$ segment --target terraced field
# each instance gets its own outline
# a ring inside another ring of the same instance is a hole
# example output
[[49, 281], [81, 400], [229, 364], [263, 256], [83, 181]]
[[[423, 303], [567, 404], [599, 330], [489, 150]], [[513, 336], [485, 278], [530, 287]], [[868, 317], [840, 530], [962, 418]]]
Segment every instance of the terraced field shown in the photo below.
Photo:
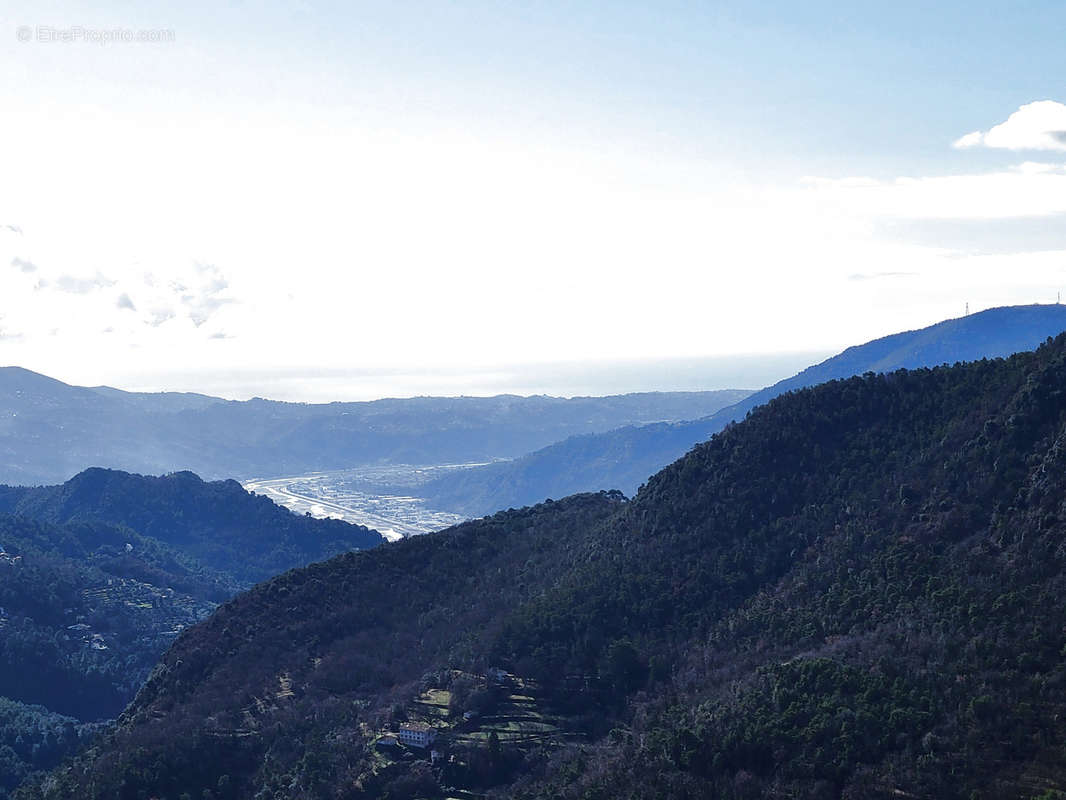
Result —
[[424, 749], [396, 744], [393, 731], [365, 732], [374, 753], [374, 773], [385, 774], [399, 766], [400, 762], [429, 761], [447, 789], [446, 796], [450, 800], [471, 800], [485, 796], [478, 793], [478, 783], [467, 778], [477, 774], [478, 764], [484, 765], [485, 755], [495, 750], [509, 752], [520, 759], [520, 754], [530, 754], [583, 741], [583, 735], [576, 732], [574, 720], [548, 711], [535, 682], [511, 675], [500, 681], [485, 676], [453, 671], [446, 675], [445, 685], [465, 684], [472, 704], [481, 709], [480, 713], [466, 714], [472, 710], [454, 702], [455, 696], [450, 689], [430, 688], [412, 700], [404, 710], [404, 721], [429, 724], [436, 730], [436, 739], [430, 748]]
[[535, 687], [528, 685], [521, 679], [515, 679], [515, 685], [512, 691], [496, 705], [492, 713], [477, 717], [466, 724], [467, 728], [451, 735], [454, 743], [484, 744], [495, 732], [501, 744], [516, 746], [535, 743], [556, 742], [560, 743], [569, 738], [562, 726], [563, 720], [542, 713], [537, 700]]

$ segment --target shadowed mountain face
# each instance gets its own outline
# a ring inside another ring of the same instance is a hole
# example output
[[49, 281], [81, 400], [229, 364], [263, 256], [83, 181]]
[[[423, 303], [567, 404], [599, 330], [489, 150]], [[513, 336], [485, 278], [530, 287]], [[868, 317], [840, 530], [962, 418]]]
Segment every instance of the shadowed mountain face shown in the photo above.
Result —
[[384, 540], [375, 530], [333, 519], [316, 519], [291, 513], [263, 497], [249, 494], [235, 480], [206, 482], [188, 471], [156, 478], [94, 467], [55, 487], [0, 487], [0, 511], [58, 525], [94, 522], [130, 529], [182, 554], [183, 559], [218, 579], [223, 597], [284, 571], [354, 549], [372, 548]]
[[[96, 522], [83, 522], [61, 525], [0, 514], [0, 541], [6, 553], [0, 557], [0, 696], [16, 702], [38, 705], [83, 722], [115, 717], [134, 694], [154, 662], [182, 629], [206, 617], [225, 596], [218, 576], [183, 559], [181, 553], [123, 527]], [[10, 776], [0, 769], [0, 788]]]
[[372, 463], [436, 464], [486, 461], [514, 457], [574, 434], [608, 430], [625, 424], [693, 418], [711, 413], [744, 397], [745, 391], [649, 393], [600, 398], [515, 397], [390, 399], [361, 403], [301, 404], [258, 400], [237, 402], [193, 394], [164, 393], [158, 394], [129, 393], [105, 387], [77, 388], [17, 367], [0, 368], [0, 482], [25, 485], [60, 482], [93, 465], [156, 474], [188, 469], [209, 478], [252, 478], [340, 468]]
[[[1066, 342], [1065, 334], [1034, 353], [949, 367], [855, 377], [778, 397], [651, 478], [631, 503], [614, 494], [584, 495], [492, 517], [288, 573], [244, 593], [178, 639], [115, 730], [73, 764], [19, 796], [25, 798], [222, 796], [227, 798], [426, 797], [441, 794], [440, 784], [516, 798], [883, 797], [1024, 798], [1065, 789], [1066, 616], [1061, 601], [1066, 583]], [[449, 760], [441, 773], [373, 746], [374, 731], [410, 718], [433, 720]], [[475, 721], [432, 710], [442, 684], [485, 710]], [[463, 696], [460, 683], [492, 666], [511, 673], [511, 688]], [[537, 723], [538, 736], [514, 735]]]
[[475, 517], [504, 508], [518, 507], [553, 497], [614, 487], [630, 495], [652, 474], [732, 422], [743, 418], [750, 410], [785, 392], [870, 372], [885, 372], [1000, 357], [1032, 349], [1048, 338], [1066, 330], [1066, 305], [1038, 305], [998, 308], [947, 321], [923, 329], [896, 334], [850, 348], [825, 361], [762, 390], [708, 417], [677, 423], [631, 426], [600, 434], [576, 436], [507, 463], [494, 464], [450, 474], [420, 488], [420, 492], [435, 506]]
[[294, 514], [262, 497], [251, 496], [234, 481], [206, 483], [189, 472], [157, 478], [91, 468], [62, 485], [36, 488], [0, 486], [0, 798], [30, 770], [50, 767], [87, 736], [85, 722], [115, 717], [135, 694], [155, 662], [181, 630], [203, 619], [221, 602], [259, 581], [292, 568], [383, 542], [377, 532], [335, 520], [319, 520]]

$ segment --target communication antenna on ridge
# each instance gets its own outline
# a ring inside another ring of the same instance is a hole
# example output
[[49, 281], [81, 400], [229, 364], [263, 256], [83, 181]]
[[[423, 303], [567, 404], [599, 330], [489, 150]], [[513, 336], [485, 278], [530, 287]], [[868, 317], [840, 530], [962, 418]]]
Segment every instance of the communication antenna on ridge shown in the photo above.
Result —
[[970, 312], [969, 311], [969, 304], [970, 303], [966, 302], [965, 307], [965, 313], [964, 315], [968, 316]]
[[1061, 304], [1061, 291], [1058, 291], [1057, 294], [1056, 304]]

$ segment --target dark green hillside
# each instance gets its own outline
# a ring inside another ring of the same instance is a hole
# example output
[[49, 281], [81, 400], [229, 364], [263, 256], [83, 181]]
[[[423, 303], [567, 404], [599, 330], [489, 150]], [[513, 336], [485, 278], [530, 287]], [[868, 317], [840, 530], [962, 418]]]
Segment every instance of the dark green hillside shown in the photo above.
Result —
[[[630, 504], [608, 495], [570, 498], [288, 573], [244, 594], [178, 639], [114, 732], [25, 797], [227, 797], [446, 797], [442, 786], [521, 798], [872, 797], [1031, 798], [1066, 788], [1066, 334], [1036, 351], [1001, 360], [854, 378], [780, 396], [655, 476]], [[441, 746], [458, 760], [434, 771], [424, 760], [384, 755], [373, 734], [431, 702], [494, 664], [511, 673], [512, 689], [474, 691], [491, 723], [440, 718]], [[504, 737], [518, 712], [498, 710], [524, 708], [521, 726], [550, 720], [544, 737]]]
[[[52, 710], [88, 721], [115, 716], [137, 689], [157, 656], [173, 641], [177, 631], [204, 618], [216, 605], [211, 599], [218, 587], [191, 575], [176, 564], [172, 573], [166, 570], [174, 555], [129, 531], [96, 523], [59, 526], [0, 514], [0, 609], [0, 695], [27, 703], [46, 705]], [[144, 581], [149, 576], [157, 579], [157, 585]], [[185, 591], [172, 587], [186, 585]]]
[[[0, 487], [0, 698], [38, 706], [83, 722], [111, 719], [118, 715], [144, 682], [153, 664], [183, 629], [205, 618], [217, 604], [263, 577], [343, 552], [381, 543], [379, 534], [347, 523], [298, 516], [261, 497], [250, 496], [236, 482], [205, 483], [189, 472], [156, 479], [93, 468], [58, 487]], [[53, 724], [30, 707], [3, 724], [7, 739], [0, 739], [0, 799], [29, 769], [50, 767], [80, 741], [68, 732], [54, 740], [37, 741], [36, 729]]]
[[[555, 591], [521, 612], [501, 642], [513, 660], [525, 659], [534, 673], [595, 663], [603, 649], [587, 645], [587, 634], [636, 637], [638, 652], [670, 660], [673, 681], [641, 704], [618, 749], [598, 753], [576, 788], [568, 777], [551, 780], [565, 796], [812, 796], [1028, 797], [1066, 785], [1066, 729], [1060, 716], [1066, 697], [1063, 519], [1066, 382], [1065, 336], [1054, 345], [1010, 360], [854, 379], [780, 398], [653, 478], [637, 500], [590, 545], [585, 560]], [[552, 791], [538, 783], [527, 795], [544, 797]], [[657, 751], [637, 745], [656, 740]]]
[[378, 532], [337, 520], [322, 520], [296, 515], [263, 497], [250, 495], [235, 481], [205, 482], [187, 471], [160, 477], [135, 475], [92, 467], [62, 485], [47, 487], [0, 487], [0, 511], [56, 523], [99, 521], [124, 526], [179, 552], [184, 560], [223, 577], [225, 596], [291, 568], [324, 559], [349, 550], [375, 546], [383, 540]]
[[0, 697], [0, 797], [4, 797], [32, 772], [49, 768], [80, 744], [89, 740], [95, 731], [95, 726], [83, 724], [74, 719], [53, 713], [41, 706], [31, 706]]
[[[572, 541], [616, 511], [622, 501], [617, 495], [587, 495], [464, 524], [443, 535], [418, 537], [282, 575], [227, 603], [206, 623], [186, 632], [141, 692], [109, 746], [117, 746], [116, 761], [98, 780], [96, 797], [137, 796], [143, 791], [177, 797], [187, 788], [215, 787], [225, 773], [232, 793], [250, 796], [251, 786], [269, 786], [282, 793], [294, 778], [318, 788], [326, 772], [336, 780], [354, 781], [366, 772], [367, 744], [350, 733], [363, 721], [378, 726], [395, 703], [406, 701], [419, 691], [423, 675], [433, 665], [451, 662], [488, 667], [486, 644], [495, 637], [500, 617], [549, 583], [567, 563]], [[312, 768], [301, 743], [314, 740], [323, 747]], [[285, 697], [284, 685], [291, 683], [295, 695]]]

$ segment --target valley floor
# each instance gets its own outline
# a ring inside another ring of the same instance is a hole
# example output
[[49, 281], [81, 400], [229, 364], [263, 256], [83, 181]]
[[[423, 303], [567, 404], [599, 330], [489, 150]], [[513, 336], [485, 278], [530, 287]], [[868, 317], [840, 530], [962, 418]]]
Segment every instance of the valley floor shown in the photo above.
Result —
[[300, 514], [307, 513], [319, 518], [330, 517], [373, 528], [391, 541], [444, 529], [465, 520], [465, 516], [428, 507], [425, 500], [416, 495], [418, 486], [447, 472], [482, 465], [478, 464], [447, 464], [443, 465], [405, 465], [367, 466], [335, 471], [325, 471], [293, 476], [250, 480], [243, 483], [245, 490], [266, 496], [274, 502]]

